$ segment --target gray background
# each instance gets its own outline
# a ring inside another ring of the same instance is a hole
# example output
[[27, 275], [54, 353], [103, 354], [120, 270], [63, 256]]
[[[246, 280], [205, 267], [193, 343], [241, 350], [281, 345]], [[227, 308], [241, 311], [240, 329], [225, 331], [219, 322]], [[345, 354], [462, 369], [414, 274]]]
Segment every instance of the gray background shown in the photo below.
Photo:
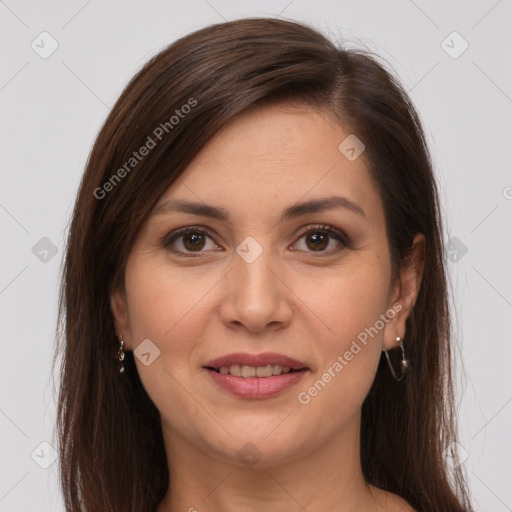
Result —
[[[2, 316], [0, 358], [0, 511], [63, 511], [57, 480], [57, 464], [53, 462], [55, 403], [49, 365], [53, 354], [58, 280], [66, 227], [85, 162], [99, 127], [125, 84], [149, 57], [180, 36], [212, 23], [253, 15], [278, 16], [309, 22], [349, 45], [363, 46], [383, 56], [394, 68], [411, 95], [423, 119], [438, 173], [449, 234], [446, 244], [450, 254], [459, 360], [458, 387], [462, 458], [478, 511], [512, 511], [511, 466], [512, 388], [511, 384], [512, 252], [511, 221], [512, 214], [511, 133], [512, 116], [511, 1], [346, 1], [273, 1], [195, 0], [187, 2], [139, 1], [26, 1], [0, 0], [2, 64], [0, 74], [1, 127], [1, 170], [0, 217], [1, 232], [0, 303]], [[46, 30], [59, 46], [46, 60], [39, 54], [52, 48], [50, 38], [39, 35]], [[467, 41], [469, 48], [459, 55]]]

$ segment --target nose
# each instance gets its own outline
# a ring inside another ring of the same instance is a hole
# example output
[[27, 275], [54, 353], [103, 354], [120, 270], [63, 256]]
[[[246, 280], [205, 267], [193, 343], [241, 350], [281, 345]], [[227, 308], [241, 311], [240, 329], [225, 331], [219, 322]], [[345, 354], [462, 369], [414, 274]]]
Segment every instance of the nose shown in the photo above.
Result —
[[291, 321], [293, 310], [291, 303], [293, 295], [289, 288], [285, 285], [278, 269], [278, 264], [270, 258], [266, 250], [256, 260], [249, 263], [237, 255], [232, 269], [225, 277], [224, 288], [220, 312], [223, 323], [230, 328], [245, 329], [253, 333], [268, 331], [275, 331], [286, 327]]

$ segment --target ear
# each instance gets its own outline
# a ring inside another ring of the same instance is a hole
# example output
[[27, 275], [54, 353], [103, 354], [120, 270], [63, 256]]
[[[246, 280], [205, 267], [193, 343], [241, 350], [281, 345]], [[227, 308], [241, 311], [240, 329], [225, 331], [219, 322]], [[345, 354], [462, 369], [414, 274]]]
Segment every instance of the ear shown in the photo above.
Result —
[[399, 276], [393, 286], [390, 296], [390, 301], [388, 308], [393, 310], [396, 314], [386, 325], [384, 330], [383, 349], [388, 350], [398, 347], [397, 337], [403, 339], [407, 336], [406, 329], [406, 321], [416, 301], [419, 291], [423, 275], [425, 247], [425, 236], [419, 232], [414, 238], [411, 256], [406, 266], [402, 267], [399, 271]]
[[132, 350], [131, 341], [131, 329], [128, 306], [125, 294], [121, 290], [112, 291], [110, 298], [110, 305], [115, 327], [116, 334], [119, 339], [123, 335], [125, 350]]

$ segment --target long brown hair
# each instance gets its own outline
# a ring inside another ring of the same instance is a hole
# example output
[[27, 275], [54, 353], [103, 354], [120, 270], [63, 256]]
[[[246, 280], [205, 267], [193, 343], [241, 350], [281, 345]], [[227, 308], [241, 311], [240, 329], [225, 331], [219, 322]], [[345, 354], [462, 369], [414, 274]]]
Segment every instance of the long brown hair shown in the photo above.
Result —
[[[411, 369], [404, 380], [395, 382], [382, 356], [374, 383], [362, 407], [361, 446], [362, 470], [368, 483], [402, 496], [418, 511], [452, 512], [472, 510], [461, 468], [449, 469], [442, 453], [456, 438], [449, 312], [442, 225], [435, 179], [420, 120], [405, 91], [377, 57], [363, 51], [341, 48], [316, 30], [297, 22], [262, 18], [248, 18], [206, 27], [174, 42], [151, 59], [129, 82], [103, 125], [89, 157], [77, 197], [67, 242], [59, 307], [58, 338], [54, 360], [62, 353], [57, 425], [62, 489], [67, 511], [144, 512], [156, 509], [167, 491], [169, 477], [159, 413], [141, 384], [131, 352], [126, 353], [127, 374], [120, 376], [115, 356], [118, 345], [108, 299], [113, 289], [123, 289], [125, 263], [138, 231], [161, 194], [175, 181], [202, 147], [227, 123], [241, 113], [265, 103], [293, 100], [327, 109], [365, 144], [368, 165], [382, 196], [394, 272], [406, 262], [415, 233], [424, 233], [426, 240], [424, 271], [418, 298], [407, 321], [405, 347]], [[148, 149], [140, 160], [133, 155], [144, 146]]]

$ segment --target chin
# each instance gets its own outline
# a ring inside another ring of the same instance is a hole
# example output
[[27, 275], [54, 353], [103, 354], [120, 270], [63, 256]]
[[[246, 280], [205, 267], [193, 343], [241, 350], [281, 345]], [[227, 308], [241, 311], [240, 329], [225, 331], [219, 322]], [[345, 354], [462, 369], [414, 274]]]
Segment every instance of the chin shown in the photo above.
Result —
[[307, 441], [302, 427], [295, 430], [293, 425], [287, 425], [286, 428], [280, 429], [280, 423], [286, 417], [286, 413], [275, 421], [263, 421], [257, 425], [253, 423], [257, 420], [252, 419], [252, 427], [244, 429], [240, 428], [240, 423], [226, 425], [227, 430], [233, 433], [232, 437], [223, 431], [222, 439], [207, 439], [211, 450], [217, 454], [224, 462], [250, 468], [261, 469], [290, 463], [304, 456], [305, 448]]

